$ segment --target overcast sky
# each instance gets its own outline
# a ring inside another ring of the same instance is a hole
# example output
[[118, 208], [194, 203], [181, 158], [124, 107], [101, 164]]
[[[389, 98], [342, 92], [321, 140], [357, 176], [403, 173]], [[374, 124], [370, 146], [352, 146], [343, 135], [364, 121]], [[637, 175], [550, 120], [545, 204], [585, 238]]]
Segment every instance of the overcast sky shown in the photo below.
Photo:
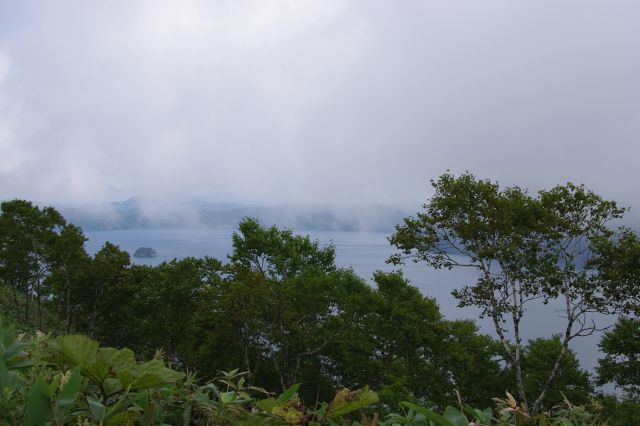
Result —
[[0, 0], [0, 199], [18, 197], [54, 203], [79, 203], [120, 200], [135, 196], [169, 199], [197, 198], [247, 202], [336, 204], [373, 203], [415, 208], [430, 195], [428, 181], [449, 169], [536, 189], [570, 181], [584, 183], [608, 197], [640, 209], [640, 4], [637, 0], [373, 1], [320, 0], [310, 1], [130, 1], [28, 1]]

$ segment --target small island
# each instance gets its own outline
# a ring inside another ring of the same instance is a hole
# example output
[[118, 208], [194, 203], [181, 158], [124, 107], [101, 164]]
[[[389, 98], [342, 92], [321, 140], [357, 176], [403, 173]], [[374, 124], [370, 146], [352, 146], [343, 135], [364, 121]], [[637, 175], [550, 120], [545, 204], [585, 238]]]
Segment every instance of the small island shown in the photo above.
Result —
[[135, 251], [133, 256], [139, 258], [152, 258], [157, 256], [157, 255], [156, 251], [152, 248], [148, 247], [140, 247]]

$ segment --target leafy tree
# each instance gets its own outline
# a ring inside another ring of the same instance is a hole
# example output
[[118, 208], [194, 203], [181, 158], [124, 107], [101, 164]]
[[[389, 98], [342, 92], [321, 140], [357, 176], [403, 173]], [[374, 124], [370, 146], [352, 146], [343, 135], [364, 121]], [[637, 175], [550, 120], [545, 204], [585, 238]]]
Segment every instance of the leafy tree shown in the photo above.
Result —
[[190, 334], [192, 319], [205, 289], [212, 284], [212, 277], [221, 266], [220, 262], [211, 258], [197, 259], [192, 257], [163, 263], [155, 267], [140, 265], [135, 265], [130, 268], [133, 295], [130, 302], [132, 314], [134, 316], [131, 345], [141, 356], [150, 357], [160, 348], [171, 362], [184, 362], [185, 345], [188, 346], [188, 339], [196, 337]]
[[500, 377], [501, 369], [498, 359], [500, 348], [493, 339], [478, 334], [477, 326], [471, 321], [448, 321], [443, 318], [435, 300], [425, 296], [405, 279], [400, 272], [385, 273], [379, 271], [373, 275], [376, 286], [371, 295], [362, 299], [366, 312], [359, 323], [348, 331], [330, 350], [329, 356], [333, 361], [334, 369], [329, 371], [330, 376], [342, 377], [341, 386], [358, 387], [366, 383], [380, 391], [381, 401], [389, 407], [397, 407], [401, 401], [428, 401], [442, 407], [457, 400], [455, 390], [459, 391], [467, 402], [490, 405], [492, 397], [504, 389], [500, 380], [487, 381], [487, 376]]
[[229, 257], [233, 276], [237, 278], [243, 274], [250, 274], [259, 273], [268, 281], [282, 281], [290, 277], [296, 276], [311, 269], [326, 273], [336, 270], [335, 262], [335, 248], [331, 245], [320, 247], [318, 241], [312, 241], [308, 236], [294, 235], [292, 231], [287, 229], [281, 230], [274, 226], [265, 229], [256, 219], [246, 218], [238, 226], [238, 232], [234, 232], [232, 236], [233, 252]]
[[476, 406], [486, 407], [491, 406], [496, 395], [502, 395], [509, 385], [503, 372], [504, 358], [500, 343], [488, 336], [480, 334], [476, 323], [468, 320], [457, 320], [444, 322], [443, 340], [438, 349], [438, 364], [440, 369], [450, 381], [450, 385], [446, 390], [446, 401], [443, 397], [440, 401], [434, 398], [442, 406], [453, 403], [455, 395], [450, 394], [454, 388], [459, 392], [463, 401]]
[[640, 400], [640, 319], [634, 318], [619, 318], [613, 329], [604, 333], [599, 344], [601, 350], [605, 356], [599, 360], [599, 365], [597, 369], [599, 385], [612, 382], [624, 390], [627, 397], [631, 399]]
[[594, 401], [594, 408], [601, 412], [602, 418], [606, 420], [606, 425], [611, 426], [635, 426], [640, 424], [640, 403], [636, 400], [625, 398], [619, 400], [615, 395], [599, 395]]
[[129, 325], [133, 323], [133, 317], [131, 309], [131, 301], [134, 293], [130, 271], [130, 258], [129, 254], [110, 242], [106, 242], [102, 248], [96, 253], [93, 260], [89, 284], [86, 288], [85, 297], [83, 305], [85, 320], [84, 330], [92, 337], [98, 339], [101, 343], [116, 346], [126, 346], [130, 332]]
[[328, 376], [321, 373], [330, 368], [330, 362], [323, 355], [363, 314], [359, 297], [370, 293], [369, 287], [351, 271], [336, 269], [334, 262], [334, 250], [332, 246], [322, 247], [308, 237], [295, 235], [290, 230], [281, 230], [275, 227], [265, 228], [253, 219], [247, 219], [240, 223], [238, 232], [233, 234], [233, 251], [229, 258], [230, 262], [222, 267], [219, 276], [203, 290], [193, 322], [193, 346], [189, 351], [190, 362], [196, 364], [209, 375], [241, 365], [250, 381], [265, 386], [285, 389], [301, 380], [317, 388], [313, 391], [329, 392], [333, 385]]
[[70, 224], [64, 224], [61, 228], [58, 237], [53, 240], [49, 249], [51, 265], [51, 273], [45, 281], [49, 302], [53, 307], [55, 311], [64, 321], [64, 328], [67, 333], [78, 329], [78, 323], [82, 321], [82, 304], [91, 275], [91, 259], [86, 252], [84, 245], [86, 239], [80, 228]]
[[444, 381], [442, 375], [438, 376], [433, 361], [435, 352], [438, 348], [439, 336], [442, 331], [442, 319], [438, 306], [433, 299], [426, 298], [399, 273], [376, 272], [374, 278], [377, 288], [362, 298], [363, 317], [360, 322], [350, 329], [330, 350], [329, 355], [334, 361], [329, 374], [341, 378], [340, 385], [348, 387], [366, 383], [381, 391], [382, 401], [391, 406], [396, 406], [401, 400], [416, 400], [422, 397], [439, 395]]
[[595, 246], [598, 252], [598, 256], [591, 259], [591, 265], [599, 270], [604, 283], [602, 291], [605, 301], [609, 307], [627, 314], [640, 315], [640, 287], [638, 283], [640, 279], [640, 237], [632, 230], [625, 228], [621, 228], [619, 233], [613, 238], [601, 238], [595, 241]]
[[[593, 391], [588, 372], [580, 368], [579, 361], [575, 352], [570, 349], [562, 359], [557, 378], [546, 394], [545, 398], [541, 403], [541, 407], [548, 411], [556, 404], [564, 400], [563, 395], [574, 404], [584, 404], [589, 402], [589, 398]], [[530, 340], [523, 348], [522, 359], [526, 394], [533, 397], [538, 396], [545, 385], [548, 378], [548, 373], [553, 367], [562, 349], [560, 335], [552, 338], [538, 338]]]
[[[65, 225], [63, 217], [54, 209], [50, 207], [40, 208], [27, 201], [21, 200], [4, 201], [0, 206], [0, 281], [11, 288], [13, 295], [16, 318], [21, 317], [25, 323], [30, 322], [32, 299], [36, 300], [38, 323], [41, 328], [43, 317], [42, 312], [43, 284], [50, 271], [50, 251], [52, 242], [56, 237], [58, 228]], [[22, 315], [18, 311], [19, 305], [18, 301], [20, 293], [26, 296]]]
[[[515, 374], [517, 392], [527, 408], [529, 404], [523, 373], [521, 326], [528, 305], [535, 301], [547, 303], [553, 300], [561, 300], [565, 322], [561, 342], [561, 350], [548, 373], [547, 380], [531, 404], [531, 412], [538, 411], [559, 374], [563, 360], [569, 351], [569, 342], [575, 338], [593, 333], [597, 328], [588, 318], [589, 313], [607, 311], [620, 294], [616, 289], [623, 283], [615, 278], [619, 268], [603, 268], [604, 248], [616, 253], [623, 236], [631, 240], [634, 234], [627, 230], [615, 231], [609, 228], [610, 222], [622, 217], [624, 209], [581, 186], [569, 184], [542, 191], [535, 198], [517, 186], [503, 188], [489, 180], [479, 180], [469, 173], [456, 177], [447, 173], [431, 183], [436, 192], [416, 217], [406, 217], [389, 241], [401, 251], [389, 260], [399, 264], [406, 260], [423, 261], [435, 268], [472, 268], [478, 271], [478, 281], [453, 292], [461, 307], [476, 306], [481, 310], [481, 316], [492, 318], [495, 329]], [[513, 337], [513, 344], [506, 338], [509, 332]]]

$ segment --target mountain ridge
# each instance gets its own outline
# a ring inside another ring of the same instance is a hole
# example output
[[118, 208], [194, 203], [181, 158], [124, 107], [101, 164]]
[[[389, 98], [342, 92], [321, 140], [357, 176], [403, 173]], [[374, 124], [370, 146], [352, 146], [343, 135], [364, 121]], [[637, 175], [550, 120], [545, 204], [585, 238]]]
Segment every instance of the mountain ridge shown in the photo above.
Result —
[[193, 200], [177, 203], [166, 203], [159, 201], [133, 197], [126, 200], [102, 204], [97, 207], [75, 207], [63, 206], [57, 207], [69, 221], [87, 230], [117, 230], [155, 228], [234, 228], [243, 218], [250, 217], [256, 218], [264, 224], [282, 226], [298, 230], [337, 231], [390, 231], [410, 213], [399, 208], [376, 205], [326, 206], [316, 206], [292, 204], [267, 206], [256, 204], [245, 204], [225, 202], [210, 202], [202, 200]]

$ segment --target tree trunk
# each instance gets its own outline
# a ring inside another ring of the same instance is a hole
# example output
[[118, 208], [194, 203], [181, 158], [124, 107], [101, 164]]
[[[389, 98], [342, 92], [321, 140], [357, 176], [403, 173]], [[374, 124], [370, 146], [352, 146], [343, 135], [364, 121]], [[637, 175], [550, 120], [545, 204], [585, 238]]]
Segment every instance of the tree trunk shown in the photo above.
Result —
[[567, 316], [567, 324], [564, 337], [562, 343], [562, 348], [560, 353], [556, 359], [553, 369], [551, 371], [543, 389], [532, 407], [532, 413], [536, 413], [540, 407], [548, 391], [555, 381], [560, 370], [560, 366], [568, 350], [568, 346], [569, 342], [572, 338], [571, 331], [572, 333], [573, 324], [575, 320], [575, 313], [571, 308], [569, 296], [565, 293]]
[[40, 291], [38, 291], [36, 297], [37, 304], [38, 318], [38, 326], [41, 330], [43, 327], [43, 312], [42, 307], [41, 296]]
[[68, 271], [65, 263], [62, 268], [65, 278], [65, 283], [66, 291], [65, 300], [66, 304], [65, 309], [65, 319], [66, 325], [65, 329], [67, 334], [71, 332], [71, 320], [70, 297], [70, 281]]
[[19, 304], [18, 299], [17, 285], [14, 284], [12, 287], [13, 298], [15, 311], [15, 318], [19, 318], [20, 312]]
[[[520, 345], [519, 322], [516, 312], [512, 312], [514, 320], [514, 329], [516, 336], [516, 349], [514, 353], [507, 340], [504, 333], [504, 330], [500, 324], [500, 320], [498, 304], [494, 293], [491, 297], [492, 310], [490, 316], [492, 318], [496, 332], [509, 358], [512, 367], [516, 373], [516, 384], [518, 392], [523, 408], [526, 410], [528, 406], [528, 402], [524, 386], [520, 356]], [[488, 273], [484, 271], [485, 279], [490, 283], [490, 277]]]
[[515, 350], [515, 359], [516, 379], [519, 393], [522, 400], [523, 409], [528, 410], [528, 401], [525, 392], [524, 381], [522, 371], [521, 358], [522, 344], [519, 325], [521, 320], [520, 311], [520, 304], [517, 296], [523, 297], [520, 292], [515, 283], [512, 283], [512, 290], [513, 294], [512, 298], [513, 302], [512, 309], [512, 319], [514, 328]]
[[30, 304], [31, 296], [31, 292], [29, 287], [27, 284], [27, 291], [25, 295], [24, 320], [25, 324], [29, 324]]

